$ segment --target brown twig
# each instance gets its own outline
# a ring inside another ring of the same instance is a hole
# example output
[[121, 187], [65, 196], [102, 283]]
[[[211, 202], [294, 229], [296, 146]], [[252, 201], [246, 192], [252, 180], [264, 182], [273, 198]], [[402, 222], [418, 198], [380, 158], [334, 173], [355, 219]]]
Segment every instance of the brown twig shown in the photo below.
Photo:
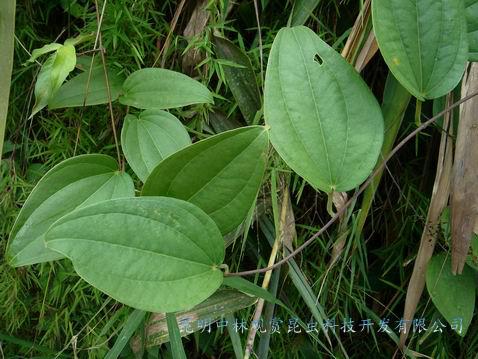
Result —
[[[104, 72], [108, 98], [108, 104], [113, 134], [117, 156], [118, 164], [121, 170], [125, 169], [124, 168], [121, 158], [121, 153], [119, 147], [119, 143], [116, 128], [113, 109], [112, 104], [111, 93], [106, 66], [104, 50], [102, 43], [102, 38], [101, 29], [99, 26], [97, 34], [97, 40], [99, 45], [100, 51], [103, 67]], [[100, 27], [101, 25], [106, 5], [106, 0], [105, 1], [103, 6], [101, 16], [98, 10], [98, 4], [97, 0], [95, 0], [96, 12], [96, 17]], [[91, 72], [92, 65], [90, 69]]]

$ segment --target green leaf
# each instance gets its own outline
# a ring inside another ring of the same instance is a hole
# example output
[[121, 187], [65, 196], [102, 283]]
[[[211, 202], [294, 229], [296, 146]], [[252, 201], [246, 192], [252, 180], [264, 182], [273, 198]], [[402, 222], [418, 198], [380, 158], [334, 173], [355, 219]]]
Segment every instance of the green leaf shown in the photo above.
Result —
[[218, 58], [225, 59], [241, 66], [242, 67], [236, 67], [224, 65], [222, 66], [227, 83], [247, 123], [252, 124], [257, 113], [261, 108], [261, 98], [256, 78], [250, 59], [241, 49], [225, 38], [217, 37], [213, 37], [213, 40]]
[[117, 359], [120, 355], [124, 348], [128, 343], [130, 339], [136, 330], [144, 319], [147, 313], [143, 311], [136, 309], [129, 315], [115, 343], [111, 349], [110, 349], [104, 359]]
[[50, 100], [56, 93], [65, 80], [69, 73], [75, 68], [76, 60], [76, 52], [74, 46], [70, 45], [62, 45], [56, 52], [56, 53], [50, 56], [42, 66], [35, 85], [35, 104], [32, 110], [31, 117], [33, 116], [46, 106]]
[[114, 159], [104, 155], [93, 154], [78, 156], [65, 160], [48, 171], [35, 187], [20, 211], [12, 230], [7, 255], [9, 263], [14, 266], [27, 265], [64, 258], [61, 254], [45, 248], [44, 241], [44, 234], [55, 221], [74, 209], [107, 199], [134, 196], [134, 188], [132, 180], [128, 174], [118, 172], [118, 165]]
[[127, 115], [124, 122], [121, 135], [122, 148], [128, 162], [139, 178], [144, 182], [152, 171], [163, 159], [185, 147], [191, 144], [191, 140], [186, 130], [180, 121], [174, 116], [166, 111], [158, 110], [144, 110], [138, 117], [133, 115]]
[[0, 5], [0, 46], [2, 53], [0, 57], [0, 77], [2, 80], [2, 84], [0, 87], [0, 166], [4, 144], [4, 140], [7, 116], [8, 110], [11, 79], [13, 63], [15, 22], [15, 17], [16, 1], [12, 0], [10, 1], [3, 1]]
[[265, 102], [264, 107], [266, 123], [270, 126], [271, 142], [279, 154], [290, 167], [312, 185], [325, 192], [350, 190], [363, 182], [373, 169], [379, 155], [383, 139], [383, 120], [380, 108], [375, 98], [357, 72], [337, 53], [308, 28], [301, 26], [281, 29], [275, 38], [269, 58], [265, 82]]
[[[91, 72], [91, 77], [88, 69], [70, 80], [63, 84], [53, 97], [48, 101], [48, 108], [51, 109], [74, 107], [89, 106], [108, 103], [109, 100], [103, 66], [99, 67], [94, 67]], [[119, 96], [124, 79], [123, 76], [111, 70], [108, 70], [108, 81], [110, 88], [111, 101], [115, 101]]]
[[167, 109], [202, 103], [213, 103], [213, 99], [212, 95], [206, 87], [199, 82], [183, 74], [171, 70], [156, 68], [146, 68], [134, 72], [127, 78], [123, 85], [123, 93], [119, 98], [120, 103], [142, 109]]
[[223, 283], [224, 285], [238, 290], [242, 292], [268, 301], [277, 304], [281, 303], [268, 291], [261, 287], [260, 287], [253, 283], [241, 277], [233, 276], [228, 277], [224, 277]]
[[466, 263], [472, 268], [477, 271], [478, 271], [478, 234], [474, 233], [472, 234], [471, 243], [471, 253], [468, 257]]
[[224, 132], [191, 145], [163, 160], [152, 172], [145, 183], [142, 192], [144, 196], [158, 195], [179, 198], [190, 202], [196, 205], [206, 212], [216, 223], [223, 234], [229, 233], [242, 223], [254, 202], [261, 184], [266, 164], [266, 153], [268, 145], [268, 134], [264, 127], [258, 126], [252, 126]]
[[26, 61], [29, 63], [33, 62], [39, 57], [43, 55], [51, 52], [56, 51], [63, 46], [63, 45], [56, 43], [49, 43], [51, 44], [47, 44], [42, 47], [38, 49], [34, 49], [32, 52], [31, 57]]
[[478, 61], [478, 0], [465, 0], [465, 10], [467, 23], [468, 39], [469, 50], [468, 59], [470, 61]]
[[453, 275], [451, 271], [451, 261], [449, 257], [446, 258], [444, 254], [433, 256], [428, 265], [426, 276], [426, 282], [427, 288], [433, 302], [439, 311], [448, 322], [452, 325], [457, 318], [462, 318], [462, 329], [461, 336], [465, 335], [471, 322], [473, 314], [475, 302], [475, 282], [473, 270], [465, 265], [462, 275]]
[[168, 330], [171, 350], [173, 359], [186, 359], [186, 355], [182, 343], [181, 336], [179, 328], [176, 317], [175, 313], [167, 313], [166, 316]]
[[400, 83], [413, 95], [420, 100], [431, 99], [442, 96], [451, 91], [458, 83], [463, 74], [468, 54], [468, 45], [464, 9], [462, 0], [373, 0], [372, 5], [372, 16], [375, 35], [381, 52], [389, 68]]
[[61, 253], [71, 259], [77, 273], [90, 284], [124, 304], [146, 311], [161, 312], [172, 312], [188, 309], [208, 298], [222, 283], [223, 275], [218, 266], [224, 261], [224, 242], [216, 225], [203, 211], [194, 205], [178, 199], [163, 197], [141, 197], [108, 200], [79, 209], [63, 217], [52, 225], [44, 237], [47, 247]]
[[321, 0], [295, 0], [294, 3], [293, 11], [291, 15], [291, 26], [305, 25], [304, 24], [312, 14], [315, 9], [319, 4]]

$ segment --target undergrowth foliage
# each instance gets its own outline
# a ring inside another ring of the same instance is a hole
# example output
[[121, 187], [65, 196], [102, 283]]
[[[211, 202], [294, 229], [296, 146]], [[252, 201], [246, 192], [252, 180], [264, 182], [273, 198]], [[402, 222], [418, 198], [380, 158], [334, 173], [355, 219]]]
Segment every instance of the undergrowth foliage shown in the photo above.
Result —
[[[476, 163], [476, 154], [464, 151], [462, 135], [476, 125], [463, 108], [476, 102], [476, 31], [478, 2], [470, 0], [410, 1], [386, 0], [341, 3], [297, 0], [291, 2], [210, 0], [197, 2], [134, 0], [110, 1], [64, 0], [56, 2], [29, 1], [17, 6], [14, 63], [6, 137], [1, 165], [1, 245], [4, 255], [0, 275], [0, 350], [6, 357], [23, 356], [111, 358], [124, 357], [319, 357], [362, 357], [376, 351], [387, 358], [399, 351], [407, 357], [417, 352], [434, 357], [467, 356], [478, 351], [478, 327], [474, 318], [478, 262], [478, 238], [473, 228], [457, 239], [454, 228], [461, 224], [450, 178], [456, 169]], [[475, 171], [463, 173], [472, 189]], [[452, 167], [453, 137], [458, 147]], [[415, 147], [406, 145], [414, 137]]]

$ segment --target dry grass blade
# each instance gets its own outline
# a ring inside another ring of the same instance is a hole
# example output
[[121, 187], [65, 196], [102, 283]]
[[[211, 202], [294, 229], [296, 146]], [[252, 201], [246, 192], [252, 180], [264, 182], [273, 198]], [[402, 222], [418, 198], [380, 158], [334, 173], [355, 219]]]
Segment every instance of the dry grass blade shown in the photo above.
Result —
[[[280, 241], [283, 245], [286, 248], [290, 251], [293, 251], [294, 243], [297, 237], [297, 234], [295, 224], [295, 219], [292, 207], [292, 204], [288, 190], [286, 189], [283, 196], [283, 201], [282, 208], [284, 208], [284, 221], [281, 217], [281, 222]], [[284, 203], [284, 201], [288, 201], [288, 203]]]
[[[478, 222], [478, 115], [478, 98], [473, 98], [460, 106], [460, 120], [458, 128], [453, 174], [451, 205], [452, 249], [452, 271], [454, 274], [462, 272], [468, 252], [474, 229]], [[466, 74], [462, 83], [462, 98], [478, 90], [478, 63], [471, 63], [468, 73]]]
[[[453, 158], [453, 142], [451, 137], [453, 128], [452, 112], [448, 112], [444, 117], [443, 130], [441, 138], [436, 175], [425, 227], [422, 234], [420, 245], [412, 274], [407, 291], [403, 318], [407, 326], [407, 330], [400, 334], [399, 348], [403, 348], [407, 338], [415, 312], [424, 288], [425, 284], [426, 271], [429, 261], [432, 256], [440, 227], [440, 216], [447, 204], [449, 196]], [[453, 103], [453, 98], [452, 94], [448, 94], [446, 104], [447, 107]]]
[[181, 14], [186, 1], [187, 0], [182, 0], [179, 4], [176, 10], [170, 25], [170, 31], [169, 31], [163, 46], [162, 47], [153, 64], [152, 67], [155, 67], [157, 63], [161, 56], [162, 56], [161, 65], [162, 68], [164, 68], [166, 61], [167, 57], [167, 53], [171, 43], [171, 37], [176, 27], [179, 17]]
[[356, 60], [355, 65], [355, 69], [359, 72], [361, 72], [374, 56], [378, 50], [378, 44], [375, 37], [374, 33], [371, 31], [369, 35]]
[[371, 17], [371, 0], [366, 0], [363, 5], [362, 11], [357, 17], [353, 27], [341, 54], [349, 63], [355, 63], [356, 55], [365, 36]]

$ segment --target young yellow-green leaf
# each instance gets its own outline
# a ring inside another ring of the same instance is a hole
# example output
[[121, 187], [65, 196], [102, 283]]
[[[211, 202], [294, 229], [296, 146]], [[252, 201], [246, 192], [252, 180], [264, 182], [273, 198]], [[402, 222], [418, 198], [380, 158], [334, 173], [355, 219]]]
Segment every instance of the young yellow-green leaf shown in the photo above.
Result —
[[120, 302], [138, 309], [155, 312], [172, 312], [189, 309], [206, 299], [218, 289], [223, 279], [222, 271], [218, 267], [224, 261], [224, 241], [215, 223], [201, 209], [190, 203], [178, 199], [163, 197], [140, 197], [109, 200], [79, 209], [65, 216], [53, 224], [45, 237], [47, 247], [61, 253], [70, 258], [77, 273], [87, 282]]
[[335, 51], [318, 37], [313, 31], [303, 26], [281, 29], [275, 38], [269, 58], [265, 82], [265, 96], [264, 113], [266, 122], [270, 127], [271, 142], [279, 154], [291, 168], [315, 187], [325, 192], [350, 190], [362, 183], [371, 172], [377, 161], [383, 140], [383, 119], [379, 104], [357, 72]]
[[451, 91], [459, 82], [463, 74], [468, 55], [467, 27], [462, 0], [372, 0], [372, 14], [374, 31], [381, 52], [389, 68], [400, 83], [413, 95], [420, 100], [437, 98]]
[[50, 100], [56, 93], [65, 80], [69, 73], [75, 68], [76, 60], [76, 52], [74, 46], [70, 45], [63, 45], [53, 54], [52, 54], [42, 66], [35, 85], [35, 104], [32, 110], [31, 117], [33, 116], [46, 106]]
[[[108, 103], [109, 99], [108, 95], [103, 66], [98, 67], [94, 67], [91, 72], [91, 77], [88, 69], [70, 80], [64, 83], [52, 98], [48, 101], [48, 108], [51, 109], [74, 107], [88, 106]], [[121, 91], [121, 87], [125, 78], [112, 70], [108, 70], [108, 80], [110, 91], [111, 101], [115, 101], [118, 97]]]
[[47, 249], [44, 244], [44, 235], [52, 223], [74, 209], [107, 199], [134, 196], [134, 188], [132, 180], [128, 174], [119, 172], [117, 163], [112, 157], [96, 154], [78, 156], [65, 160], [48, 171], [35, 187], [27, 199], [17, 218], [10, 235], [10, 241], [7, 252], [7, 259], [12, 266], [22, 266], [64, 258], [61, 254]]
[[32, 53], [30, 58], [27, 61], [27, 63], [33, 62], [39, 57], [43, 55], [57, 50], [62, 47], [62, 45], [57, 43], [49, 43], [51, 44], [47, 44], [40, 48], [36, 49], [34, 49]]
[[126, 115], [121, 134], [121, 138], [122, 148], [128, 162], [139, 178], [144, 182], [149, 175], [159, 162], [170, 155], [191, 144], [191, 140], [186, 130], [180, 121], [174, 116], [166, 111], [158, 110], [145, 110], [137, 117], [133, 115]]
[[469, 50], [468, 61], [478, 61], [478, 0], [465, 0], [465, 10], [467, 23], [468, 39]]
[[475, 296], [476, 285], [473, 270], [467, 266], [465, 266], [462, 274], [458, 275], [453, 275], [451, 269], [451, 262], [450, 258], [445, 258], [445, 255], [441, 254], [432, 257], [428, 265], [426, 276], [426, 282], [427, 288], [433, 302], [438, 310], [451, 325], [456, 324], [462, 324], [461, 336], [465, 335], [472, 320], [475, 303]]
[[146, 68], [134, 72], [127, 78], [123, 85], [123, 92], [119, 99], [120, 103], [142, 109], [167, 109], [202, 103], [212, 103], [213, 99], [212, 95], [206, 87], [199, 82], [181, 73], [165, 69], [155, 68]]
[[261, 184], [265, 168], [268, 143], [268, 135], [266, 129], [260, 126], [250, 126], [235, 130], [227, 131], [198, 142], [179, 151], [160, 162], [147, 179], [142, 190], [142, 195], [149, 196], [165, 196], [179, 198], [190, 202], [196, 205], [206, 212], [216, 223], [223, 234], [229, 233], [242, 223], [254, 202]]

